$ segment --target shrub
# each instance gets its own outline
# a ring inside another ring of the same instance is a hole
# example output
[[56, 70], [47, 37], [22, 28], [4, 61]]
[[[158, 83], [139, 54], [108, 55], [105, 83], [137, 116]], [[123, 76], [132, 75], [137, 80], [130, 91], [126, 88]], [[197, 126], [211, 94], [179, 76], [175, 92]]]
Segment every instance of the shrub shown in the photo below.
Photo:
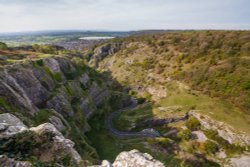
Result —
[[42, 59], [38, 60], [36, 60], [35, 63], [39, 66], [43, 66], [44, 64]]
[[195, 117], [191, 117], [187, 120], [186, 125], [190, 130], [196, 130], [200, 129], [201, 124], [200, 123]]
[[204, 146], [206, 153], [211, 154], [213, 154], [217, 152], [218, 151], [218, 147], [217, 144], [209, 140], [205, 142], [204, 145]]
[[56, 54], [57, 52], [56, 48], [55, 48], [51, 46], [41, 45], [35, 44], [33, 45], [32, 46], [33, 50], [37, 52], [48, 54]]
[[132, 96], [136, 96], [138, 93], [137, 92], [133, 90], [129, 90], [129, 95]]
[[152, 96], [149, 92], [145, 92], [143, 95], [144, 98], [148, 101], [150, 101]]
[[7, 44], [6, 44], [2, 42], [0, 42], [0, 50], [7, 50], [8, 48]]
[[170, 144], [170, 140], [168, 138], [164, 137], [159, 137], [155, 139], [157, 143], [163, 146], [168, 146]]
[[225, 148], [226, 153], [229, 154], [241, 153], [242, 152], [246, 149], [245, 148], [241, 146], [235, 144], [231, 144], [226, 140], [218, 135], [217, 131], [211, 130], [206, 130], [205, 132], [204, 130], [205, 135], [210, 139], [216, 141], [224, 150]]
[[188, 129], [180, 131], [177, 135], [177, 137], [183, 140], [189, 140], [191, 137], [191, 131]]
[[50, 116], [52, 115], [49, 110], [45, 109], [42, 109], [38, 111], [35, 115], [34, 120], [36, 125], [37, 125], [47, 122]]

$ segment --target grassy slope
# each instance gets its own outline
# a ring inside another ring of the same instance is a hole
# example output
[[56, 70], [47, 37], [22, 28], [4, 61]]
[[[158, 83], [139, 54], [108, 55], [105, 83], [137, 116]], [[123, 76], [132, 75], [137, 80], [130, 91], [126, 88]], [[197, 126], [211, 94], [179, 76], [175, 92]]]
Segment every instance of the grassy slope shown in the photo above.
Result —
[[[250, 31], [244, 31], [240, 32], [234, 31], [192, 31], [190, 32], [183, 32], [135, 37], [128, 38], [121, 41], [125, 43], [125, 48], [121, 50], [116, 54], [105, 59], [100, 64], [100, 68], [106, 70], [110, 70], [115, 78], [124, 85], [129, 86], [138, 91], [141, 96], [145, 93], [148, 87], [153, 87], [158, 88], [165, 87], [159, 91], [167, 91], [167, 98], [157, 102], [164, 107], [180, 105], [183, 111], [187, 112], [190, 108], [194, 107], [201, 112], [221, 121], [224, 121], [231, 125], [248, 133], [250, 132], [249, 120], [250, 90], [250, 65]], [[199, 90], [196, 94], [191, 91], [178, 91], [179, 87], [179, 83], [174, 83], [174, 80], [178, 80], [187, 85], [193, 90]], [[163, 115], [154, 108], [155, 115]], [[139, 86], [146, 89], [136, 89]]]

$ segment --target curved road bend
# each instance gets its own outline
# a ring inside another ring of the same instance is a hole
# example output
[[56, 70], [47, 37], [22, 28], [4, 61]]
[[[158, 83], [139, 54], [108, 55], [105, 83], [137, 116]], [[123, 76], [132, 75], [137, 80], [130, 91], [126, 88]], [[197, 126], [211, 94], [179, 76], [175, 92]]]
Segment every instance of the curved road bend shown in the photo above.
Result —
[[125, 111], [134, 109], [137, 105], [137, 101], [135, 100], [133, 100], [133, 104], [128, 107], [118, 110], [109, 114], [106, 120], [106, 126], [108, 129], [112, 134], [113, 135], [120, 138], [124, 138], [141, 137], [149, 137], [153, 138], [159, 136], [155, 134], [154, 133], [146, 132], [122, 132], [114, 128], [113, 125], [112, 121], [114, 117]]

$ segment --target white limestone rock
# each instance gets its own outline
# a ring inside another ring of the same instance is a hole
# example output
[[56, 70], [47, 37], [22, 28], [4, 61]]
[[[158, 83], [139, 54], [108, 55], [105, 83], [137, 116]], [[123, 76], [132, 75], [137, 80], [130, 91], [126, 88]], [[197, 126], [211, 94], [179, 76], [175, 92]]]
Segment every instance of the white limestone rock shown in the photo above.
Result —
[[20, 133], [26, 130], [27, 130], [27, 128], [20, 119], [13, 115], [14, 114], [7, 113], [3, 113], [5, 114], [0, 114], [0, 139], [3, 138], [8, 138], [18, 133]]
[[128, 152], [123, 152], [118, 155], [114, 163], [113, 162], [113, 167], [164, 167], [164, 164], [157, 160], [156, 160], [150, 155], [146, 153], [142, 153], [137, 150], [132, 150]]

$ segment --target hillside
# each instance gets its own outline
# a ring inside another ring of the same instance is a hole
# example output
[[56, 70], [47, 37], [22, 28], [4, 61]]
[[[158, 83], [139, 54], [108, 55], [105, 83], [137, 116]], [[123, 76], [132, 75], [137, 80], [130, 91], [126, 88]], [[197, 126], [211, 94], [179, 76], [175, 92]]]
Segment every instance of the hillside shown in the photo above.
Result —
[[[250, 35], [249, 31], [150, 31], [150, 33], [142, 32], [137, 33], [133, 36], [113, 39], [91, 47], [74, 51], [50, 44], [14, 47], [9, 47], [2, 42], [0, 46], [0, 129], [0, 162], [39, 166], [88, 166], [101, 163], [104, 158], [103, 166], [107, 165], [119, 166], [119, 164], [132, 165], [143, 162], [144, 167], [147, 163], [161, 167], [165, 166], [236, 166], [241, 163], [248, 163], [250, 159], [249, 153], [250, 147], [250, 113], [249, 109], [250, 99]], [[144, 152], [150, 154], [143, 154], [139, 152]]]
[[249, 59], [250, 47], [250, 35], [248, 31], [236, 32], [238, 31], [202, 31], [198, 32], [194, 31], [187, 31], [189, 32], [170, 33], [144, 36], [127, 38], [116, 42], [122, 43], [123, 47], [119, 52], [107, 58], [99, 64], [100, 68], [106, 70], [110, 70], [115, 77], [124, 84], [130, 85], [146, 86], [155, 85], [162, 86], [170, 79], [182, 81], [192, 88], [210, 96], [228, 100], [241, 109], [249, 113], [250, 87]]
[[[145, 120], [155, 120], [179, 117], [188, 112], [192, 112], [202, 125], [209, 129], [215, 130], [217, 134], [228, 141], [238, 143], [249, 145], [250, 129], [249, 123], [250, 115], [249, 107], [250, 91], [249, 87], [250, 81], [250, 56], [250, 35], [249, 31], [184, 31], [182, 32], [173, 32], [136, 36], [132, 36], [128, 38], [116, 39], [96, 48], [93, 48], [94, 52], [102, 50], [105, 54], [93, 54], [89, 60], [89, 64], [97, 69], [108, 73], [123, 86], [129, 89], [129, 94], [137, 98], [142, 98], [149, 102], [146, 106], [124, 114], [119, 115], [115, 123], [116, 127], [124, 131], [139, 131], [141, 126], [145, 128]], [[183, 129], [183, 124], [168, 125], [172, 128]], [[166, 127], [158, 129], [162, 134], [167, 133]], [[150, 125], [150, 121], [147, 125], [146, 126]]]

